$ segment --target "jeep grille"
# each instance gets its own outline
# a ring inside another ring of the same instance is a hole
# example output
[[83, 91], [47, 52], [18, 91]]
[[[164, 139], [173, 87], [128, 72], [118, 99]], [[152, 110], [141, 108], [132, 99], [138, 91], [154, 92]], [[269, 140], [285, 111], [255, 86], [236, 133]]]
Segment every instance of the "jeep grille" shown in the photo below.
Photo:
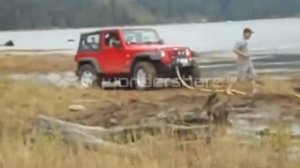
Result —
[[186, 56], [185, 51], [186, 50], [167, 50], [166, 52], [168, 53], [166, 54], [173, 57], [178, 56]]

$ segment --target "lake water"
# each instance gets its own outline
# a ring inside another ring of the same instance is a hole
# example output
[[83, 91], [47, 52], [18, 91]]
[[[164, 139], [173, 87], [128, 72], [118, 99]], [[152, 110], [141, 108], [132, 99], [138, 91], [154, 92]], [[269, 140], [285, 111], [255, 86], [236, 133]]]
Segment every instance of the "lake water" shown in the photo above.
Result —
[[[244, 27], [251, 27], [255, 32], [254, 36], [251, 42], [250, 48], [254, 50], [269, 50], [281, 52], [295, 52], [300, 53], [300, 18], [288, 18], [286, 19], [278, 19], [258, 20], [231, 22], [206, 23], [198, 24], [180, 24], [166, 25], [144, 26], [138, 26], [141, 27], [146, 27], [155, 28], [166, 42], [172, 44], [177, 44], [186, 45], [197, 51], [203, 52], [221, 50], [231, 50], [235, 42], [241, 38], [241, 32]], [[84, 28], [80, 29], [61, 29], [53, 30], [31, 31], [6, 31], [0, 32], [0, 45], [9, 40], [13, 40], [16, 46], [11, 49], [40, 50], [55, 50], [60, 49], [69, 50], [74, 52], [77, 48], [80, 33], [99, 29], [101, 28]], [[0, 47], [3, 51], [10, 48]], [[68, 39], [74, 39], [74, 42], [68, 42]]]

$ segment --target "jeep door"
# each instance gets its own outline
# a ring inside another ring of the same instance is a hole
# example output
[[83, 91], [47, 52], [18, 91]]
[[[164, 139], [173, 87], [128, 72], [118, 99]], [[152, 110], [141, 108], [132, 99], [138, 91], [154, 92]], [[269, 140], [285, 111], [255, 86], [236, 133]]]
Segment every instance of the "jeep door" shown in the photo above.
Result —
[[102, 52], [104, 63], [107, 67], [107, 73], [110, 74], [119, 74], [124, 73], [126, 69], [125, 67], [126, 55], [124, 47], [123, 41], [119, 33], [119, 31], [115, 30], [112, 30], [108, 31], [103, 31], [102, 34], [102, 48], [103, 48]]
[[97, 70], [98, 71], [103, 72], [101, 71], [105, 70], [100, 63], [102, 62], [99, 59], [102, 51], [100, 43], [101, 38], [100, 37], [100, 32], [91, 32], [93, 33], [88, 33], [81, 35], [80, 40], [79, 46], [77, 54], [75, 58], [79, 60], [77, 61], [88, 61], [94, 65]]

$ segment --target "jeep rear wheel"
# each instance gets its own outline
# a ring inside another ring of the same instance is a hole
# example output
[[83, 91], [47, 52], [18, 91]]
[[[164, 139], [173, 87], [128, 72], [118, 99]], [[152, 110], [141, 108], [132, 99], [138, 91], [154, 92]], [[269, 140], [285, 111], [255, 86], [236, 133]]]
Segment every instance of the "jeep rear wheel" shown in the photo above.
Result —
[[99, 87], [101, 83], [99, 77], [98, 79], [97, 73], [95, 69], [92, 65], [88, 64], [84, 64], [86, 65], [82, 65], [79, 69], [79, 80], [81, 87], [85, 88], [85, 89], [93, 87], [98, 85]]
[[135, 66], [133, 72], [133, 80], [135, 88], [139, 90], [145, 90], [153, 87], [154, 81], [156, 77], [157, 73], [155, 68], [153, 64], [149, 62], [138, 62]]

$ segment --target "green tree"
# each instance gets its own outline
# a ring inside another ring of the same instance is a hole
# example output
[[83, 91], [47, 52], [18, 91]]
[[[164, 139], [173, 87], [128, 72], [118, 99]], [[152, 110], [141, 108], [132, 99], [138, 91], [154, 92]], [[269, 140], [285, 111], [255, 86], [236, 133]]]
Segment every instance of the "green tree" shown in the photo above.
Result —
[[103, 26], [116, 25], [141, 24], [171, 23], [180, 22], [199, 22], [205, 20], [209, 21], [238, 20], [264, 18], [284, 17], [293, 16], [300, 16], [300, 0], [158, 0], [69, 0], [0, 0], [0, 29], [4, 30], [9, 29], [35, 29], [59, 27], [57, 28], [74, 27]]

